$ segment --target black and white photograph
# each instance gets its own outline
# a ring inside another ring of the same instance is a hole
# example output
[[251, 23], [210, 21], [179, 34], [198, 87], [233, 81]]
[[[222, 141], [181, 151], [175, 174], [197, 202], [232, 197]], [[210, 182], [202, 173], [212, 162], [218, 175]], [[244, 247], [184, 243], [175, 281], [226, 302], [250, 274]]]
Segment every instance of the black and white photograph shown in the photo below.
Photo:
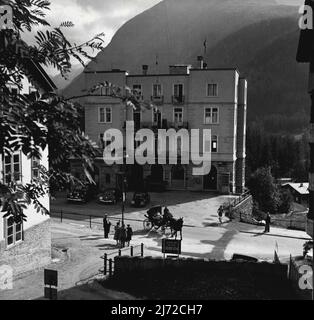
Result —
[[0, 300], [13, 301], [95, 300], [106, 314], [122, 318], [202, 317], [209, 314], [205, 304], [209, 301], [278, 301], [313, 300], [314, 144], [314, 0], [0, 0]]

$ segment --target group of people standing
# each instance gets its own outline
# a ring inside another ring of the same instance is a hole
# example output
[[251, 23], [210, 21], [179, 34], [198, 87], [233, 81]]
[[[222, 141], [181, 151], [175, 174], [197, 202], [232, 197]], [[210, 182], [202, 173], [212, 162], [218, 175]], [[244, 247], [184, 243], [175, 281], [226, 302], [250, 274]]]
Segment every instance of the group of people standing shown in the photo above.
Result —
[[[121, 225], [119, 220], [114, 228], [114, 240], [116, 240], [116, 244], [123, 249], [126, 245], [129, 246], [132, 239], [133, 233], [133, 231], [130, 225], [128, 224], [126, 228], [124, 224]], [[103, 223], [104, 235], [105, 239], [108, 239], [110, 231], [111, 223], [108, 219], [107, 214], [103, 219]]]
[[124, 224], [123, 223], [120, 227], [120, 221], [118, 221], [115, 227], [114, 238], [115, 241], [116, 239], [116, 243], [119, 247], [124, 248], [126, 245], [129, 246], [132, 239], [133, 233], [133, 231], [129, 224], [128, 224], [126, 228]]

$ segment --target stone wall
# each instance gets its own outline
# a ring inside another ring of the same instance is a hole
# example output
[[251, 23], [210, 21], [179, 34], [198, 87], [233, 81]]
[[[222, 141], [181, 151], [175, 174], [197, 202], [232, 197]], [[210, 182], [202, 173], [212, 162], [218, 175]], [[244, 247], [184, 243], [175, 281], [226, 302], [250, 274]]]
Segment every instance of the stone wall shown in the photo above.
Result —
[[257, 222], [254, 219], [252, 214], [253, 210], [253, 200], [252, 196], [248, 196], [247, 198], [242, 201], [237, 205], [234, 207], [232, 215], [233, 218], [243, 222], [256, 224], [255, 223]]
[[34, 226], [28, 229], [24, 233], [24, 241], [8, 249], [5, 246], [5, 241], [0, 242], [0, 265], [8, 265], [13, 268], [14, 276], [15, 278], [23, 273], [36, 270], [50, 263], [51, 261], [51, 242], [50, 219], [45, 222]]
[[155, 277], [162, 276], [167, 272], [171, 270], [182, 270], [188, 272], [196, 271], [206, 273], [212, 275], [217, 273], [241, 277], [242, 276], [264, 277], [268, 279], [273, 278], [280, 281], [286, 281], [288, 273], [288, 265], [275, 264], [263, 262], [259, 263], [249, 262], [215, 261], [211, 260], [195, 259], [190, 258], [174, 259], [164, 259], [160, 257], [131, 257], [123, 256], [121, 257], [116, 257], [114, 264], [114, 276], [119, 278], [121, 277], [128, 276], [132, 273], [153, 272]]

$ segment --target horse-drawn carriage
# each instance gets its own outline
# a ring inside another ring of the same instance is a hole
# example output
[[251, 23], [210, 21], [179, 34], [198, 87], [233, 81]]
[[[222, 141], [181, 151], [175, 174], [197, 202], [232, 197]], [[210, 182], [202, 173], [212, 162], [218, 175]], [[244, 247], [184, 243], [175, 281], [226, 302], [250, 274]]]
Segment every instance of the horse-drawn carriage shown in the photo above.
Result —
[[167, 228], [170, 228], [172, 236], [175, 235], [175, 237], [177, 237], [177, 233], [179, 230], [182, 239], [183, 218], [177, 219], [175, 219], [166, 206], [164, 209], [161, 205], [159, 206], [155, 206], [149, 209], [145, 215], [145, 219], [143, 223], [145, 231], [146, 230], [153, 230], [158, 231], [156, 230], [161, 229], [164, 233]]

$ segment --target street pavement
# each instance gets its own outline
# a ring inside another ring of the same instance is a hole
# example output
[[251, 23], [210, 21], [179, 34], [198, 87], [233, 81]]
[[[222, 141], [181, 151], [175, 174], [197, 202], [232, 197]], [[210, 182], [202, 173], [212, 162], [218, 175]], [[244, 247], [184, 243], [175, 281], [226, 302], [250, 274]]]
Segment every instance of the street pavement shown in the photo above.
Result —
[[[157, 254], [161, 251], [161, 240], [164, 235], [159, 233], [143, 231], [143, 225], [144, 215], [149, 207], [160, 204], [168, 207], [170, 211], [176, 218], [183, 217], [184, 221], [182, 249], [183, 255], [196, 258], [225, 259], [230, 259], [234, 253], [251, 255], [260, 259], [269, 261], [273, 259], [275, 247], [277, 248], [280, 257], [285, 260], [291, 255], [302, 255], [303, 244], [309, 237], [305, 232], [272, 227], [270, 234], [263, 234], [264, 228], [234, 221], [230, 223], [228, 219], [224, 217], [222, 226], [218, 223], [217, 210], [221, 204], [231, 201], [235, 196], [218, 196], [213, 194], [190, 192], [168, 192], [166, 193], [151, 193], [152, 203], [147, 208], [137, 209], [126, 205], [125, 215], [126, 223], [131, 225], [135, 232], [134, 241], [138, 244], [142, 242], [153, 252]], [[106, 212], [113, 226], [121, 217], [121, 209], [119, 205], [113, 206], [100, 205], [94, 202], [83, 205], [75, 205], [66, 203], [65, 198], [59, 195], [58, 200], [52, 202], [52, 210], [55, 221], [59, 221], [59, 212], [63, 210], [63, 221], [84, 227], [92, 226], [94, 228], [102, 229], [102, 218]], [[127, 204], [130, 202], [132, 194], [128, 193]], [[86, 215], [93, 215], [91, 219]]]
[[[233, 200], [236, 196], [218, 196], [214, 194], [203, 192], [189, 192], [185, 191], [179, 192], [170, 192], [161, 193], [151, 193], [151, 203], [145, 208], [140, 209], [131, 207], [132, 193], [128, 193], [125, 208], [125, 217], [127, 221], [138, 220], [142, 221], [145, 219], [144, 215], [150, 207], [158, 205], [167, 206], [175, 218], [183, 217], [185, 225], [204, 227], [218, 224], [217, 211], [220, 205], [224, 203], [228, 203]], [[90, 215], [94, 223], [101, 223], [101, 218], [106, 214], [113, 219], [121, 219], [121, 203], [114, 205], [108, 205], [98, 204], [95, 200], [85, 204], [72, 204], [67, 202], [64, 194], [58, 194], [57, 198], [51, 201], [51, 211], [53, 217], [60, 217], [62, 210], [63, 218], [85, 222], [89, 220]], [[228, 219], [224, 219], [226, 222]]]
[[[273, 261], [275, 248], [282, 262], [287, 262], [290, 255], [301, 255], [304, 241], [309, 238], [305, 232], [271, 227], [270, 233], [264, 234], [264, 228], [241, 223], [234, 221], [229, 223], [226, 218], [222, 225], [218, 224], [217, 212], [218, 206], [229, 199], [222, 196], [208, 198], [207, 194], [185, 193], [167, 193], [154, 196], [152, 205], [163, 202], [176, 217], [184, 217], [185, 225], [183, 229], [182, 252], [182, 257], [186, 257], [221, 260], [230, 259], [234, 253], [253, 256], [261, 260]], [[109, 216], [110, 221], [114, 224], [121, 218], [120, 206], [101, 206], [95, 203], [80, 206], [66, 205], [64, 199], [59, 199], [52, 202], [53, 219], [51, 224], [54, 254], [53, 263], [48, 267], [59, 271], [59, 299], [131, 299], [135, 298], [124, 293], [112, 291], [100, 287], [94, 279], [102, 276], [99, 271], [103, 266], [103, 261], [100, 257], [106, 253], [112, 258], [117, 255], [118, 249], [113, 238], [113, 228], [111, 228], [110, 239], [103, 239], [102, 218], [105, 211]], [[134, 230], [132, 245], [136, 247], [135, 252], [139, 252], [139, 246], [142, 242], [145, 247], [144, 252], [145, 256], [162, 256], [161, 249], [162, 238], [171, 236], [167, 230], [165, 235], [160, 231], [153, 231], [143, 230], [143, 218], [147, 208], [143, 210], [134, 209], [127, 206], [125, 217]], [[42, 299], [43, 293], [43, 269], [25, 276], [14, 281], [14, 290], [6, 291], [0, 291], [0, 299]], [[62, 207], [64, 214], [61, 224], [59, 213]], [[129, 247], [122, 251], [123, 255], [129, 255]], [[88, 215], [93, 215], [91, 221]]]

